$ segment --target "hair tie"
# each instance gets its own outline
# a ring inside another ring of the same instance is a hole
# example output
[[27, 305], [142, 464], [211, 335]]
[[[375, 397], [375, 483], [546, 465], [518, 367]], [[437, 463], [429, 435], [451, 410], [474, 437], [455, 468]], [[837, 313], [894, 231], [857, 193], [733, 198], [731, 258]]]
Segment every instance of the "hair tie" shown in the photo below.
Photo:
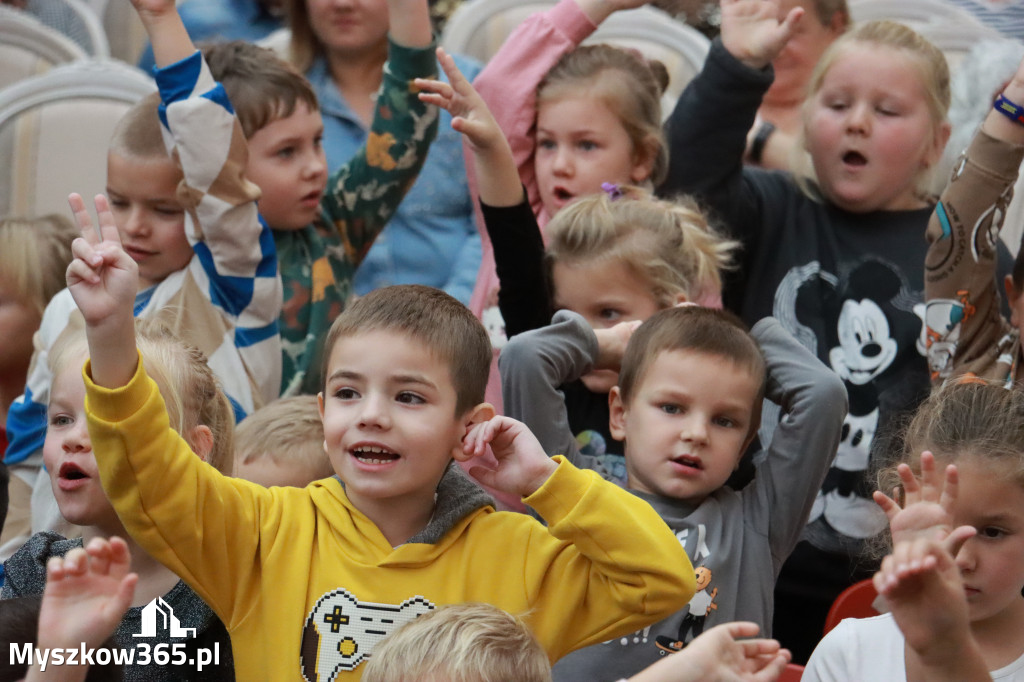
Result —
[[611, 201], [615, 201], [625, 196], [625, 194], [618, 184], [614, 183], [606, 182], [601, 184], [601, 189], [606, 193]]

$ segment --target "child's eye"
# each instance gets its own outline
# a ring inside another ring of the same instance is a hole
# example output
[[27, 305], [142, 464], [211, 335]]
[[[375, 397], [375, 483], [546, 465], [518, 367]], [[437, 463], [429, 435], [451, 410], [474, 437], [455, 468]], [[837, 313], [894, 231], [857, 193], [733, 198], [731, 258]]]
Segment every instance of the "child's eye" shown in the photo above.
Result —
[[726, 417], [716, 417], [713, 422], [718, 426], [725, 428], [732, 428], [736, 425], [736, 421], [730, 418]]
[[57, 414], [50, 417], [49, 425], [53, 427], [63, 427], [73, 424], [73, 419], [69, 416], [65, 414]]
[[663, 412], [670, 415], [677, 415], [683, 412], [682, 408], [678, 404], [668, 403], [663, 404], [659, 405], [659, 409]]
[[992, 539], [998, 539], [1005, 536], [1005, 531], [999, 528], [993, 527], [985, 527], [979, 530], [979, 535], [985, 538]]
[[556, 145], [554, 141], [549, 139], [539, 139], [537, 142], [537, 147], [544, 150], [549, 151], [555, 149]]
[[884, 107], [879, 107], [875, 109], [878, 113], [884, 116], [897, 116], [898, 112], [893, 109]]
[[351, 388], [345, 387], [344, 388], [340, 388], [335, 391], [334, 396], [339, 399], [344, 400], [353, 400], [358, 398], [359, 396], [358, 392]]
[[275, 154], [275, 156], [281, 159], [288, 159], [295, 155], [296, 150], [294, 146], [288, 146], [278, 150]]
[[108, 202], [112, 208], [121, 209], [128, 207], [128, 203], [125, 199], [108, 197]]
[[183, 213], [183, 209], [176, 207], [157, 207], [155, 209], [156, 213], [166, 216], [178, 216]]
[[409, 391], [402, 391], [396, 397], [396, 401], [400, 403], [416, 405], [425, 403], [425, 400], [417, 394]]
[[598, 149], [599, 145], [595, 142], [591, 140], [581, 140], [578, 144], [579, 149], [586, 151], [593, 151]]
[[322, 146], [323, 136], [324, 135], [319, 135], [314, 138], [314, 148], [318, 149]]
[[827, 107], [832, 110], [836, 111], [840, 111], [844, 110], [848, 105], [844, 102], [838, 101], [834, 101], [827, 103]]
[[622, 312], [616, 309], [612, 308], [602, 308], [599, 313], [599, 317], [603, 320], [608, 321], [615, 321], [619, 320], [622, 316]]

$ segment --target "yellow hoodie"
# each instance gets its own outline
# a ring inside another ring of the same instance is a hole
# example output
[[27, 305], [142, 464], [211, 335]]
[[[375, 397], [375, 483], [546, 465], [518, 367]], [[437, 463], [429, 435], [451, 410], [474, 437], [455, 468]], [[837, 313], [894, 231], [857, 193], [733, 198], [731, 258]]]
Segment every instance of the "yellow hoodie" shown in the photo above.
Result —
[[[489, 504], [467, 511], [432, 542], [411, 541], [393, 549], [378, 528], [350, 502], [339, 479], [324, 479], [305, 488], [267, 488], [224, 476], [192, 454], [185, 442], [170, 428], [163, 400], [141, 363], [129, 384], [113, 391], [94, 385], [86, 372], [88, 424], [104, 489], [133, 539], [184, 579], [214, 610], [230, 631], [238, 680], [357, 680], [376, 643], [400, 624], [439, 605], [472, 601], [487, 602], [524, 618], [553, 661], [576, 649], [641, 629], [684, 607], [695, 591], [694, 571], [678, 540], [647, 502], [563, 460], [541, 489], [524, 500], [548, 522], [547, 527], [526, 515], [496, 511]], [[451, 471], [439, 487], [439, 508], [445, 498], [469, 495]]]

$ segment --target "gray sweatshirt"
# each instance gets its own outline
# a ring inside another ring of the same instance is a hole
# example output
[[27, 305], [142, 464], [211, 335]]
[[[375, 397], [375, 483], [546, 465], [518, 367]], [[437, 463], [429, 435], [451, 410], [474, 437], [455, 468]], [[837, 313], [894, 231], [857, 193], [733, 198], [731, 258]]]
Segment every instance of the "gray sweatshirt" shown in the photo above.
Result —
[[[573, 652], [557, 663], [554, 669], [555, 682], [612, 681], [631, 676], [714, 625], [737, 620], [758, 622], [766, 636], [770, 633], [773, 611], [772, 593], [778, 572], [800, 537], [817, 492], [835, 454], [848, 404], [843, 382], [770, 317], [753, 326], [752, 334], [764, 352], [768, 370], [766, 397], [780, 405], [783, 413], [768, 447], [755, 456], [756, 472], [754, 480], [740, 492], [724, 486], [696, 506], [673, 499], [635, 492], [649, 502], [678, 536], [698, 573], [698, 592], [687, 606], [673, 616], [635, 634]], [[580, 316], [563, 311], [556, 315], [552, 327], [537, 331], [547, 363], [560, 365], [575, 357], [580, 376], [594, 364], [597, 345], [592, 330]], [[522, 375], [518, 384], [521, 401], [532, 403], [529, 412], [564, 424], [564, 406], [557, 400], [540, 400], [551, 393], [542, 389], [533, 393]], [[528, 352], [533, 331], [518, 336]], [[587, 466], [585, 457], [575, 453], [576, 463]], [[513, 409], [506, 393], [506, 410]]]

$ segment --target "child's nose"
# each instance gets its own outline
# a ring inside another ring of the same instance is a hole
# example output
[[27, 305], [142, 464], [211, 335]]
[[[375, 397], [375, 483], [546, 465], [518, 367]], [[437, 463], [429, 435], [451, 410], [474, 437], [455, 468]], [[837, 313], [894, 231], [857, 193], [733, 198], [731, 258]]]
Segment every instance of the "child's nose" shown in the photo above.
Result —
[[322, 174], [326, 173], [327, 167], [326, 157], [322, 150], [318, 150], [312, 154], [308, 158], [304, 168], [307, 177], [316, 177]]
[[83, 419], [81, 423], [77, 424], [66, 432], [63, 443], [63, 448], [65, 452], [73, 453], [82, 452], [87, 452], [91, 450], [91, 441]]
[[555, 154], [553, 161], [553, 170], [556, 174], [563, 175], [571, 173], [573, 165], [573, 161], [571, 153], [565, 146], [560, 146]]
[[681, 441], [699, 444], [707, 443], [707, 427], [703, 418], [696, 415], [692, 415], [685, 420], [680, 434]]
[[382, 397], [372, 396], [366, 396], [361, 404], [361, 410], [359, 416], [359, 423], [361, 427], [368, 428], [376, 428], [385, 429], [390, 427], [391, 421], [389, 411], [387, 408], [387, 400]]
[[870, 132], [870, 126], [871, 118], [868, 105], [864, 104], [858, 104], [851, 107], [848, 114], [846, 122], [848, 131], [865, 134]]
[[134, 236], [144, 236], [148, 231], [148, 223], [143, 211], [138, 208], [133, 208], [128, 211], [121, 228], [124, 233]]
[[956, 555], [955, 559], [955, 563], [958, 569], [962, 572], [968, 572], [973, 570], [976, 566], [976, 555], [975, 553], [976, 537], [967, 539]]

